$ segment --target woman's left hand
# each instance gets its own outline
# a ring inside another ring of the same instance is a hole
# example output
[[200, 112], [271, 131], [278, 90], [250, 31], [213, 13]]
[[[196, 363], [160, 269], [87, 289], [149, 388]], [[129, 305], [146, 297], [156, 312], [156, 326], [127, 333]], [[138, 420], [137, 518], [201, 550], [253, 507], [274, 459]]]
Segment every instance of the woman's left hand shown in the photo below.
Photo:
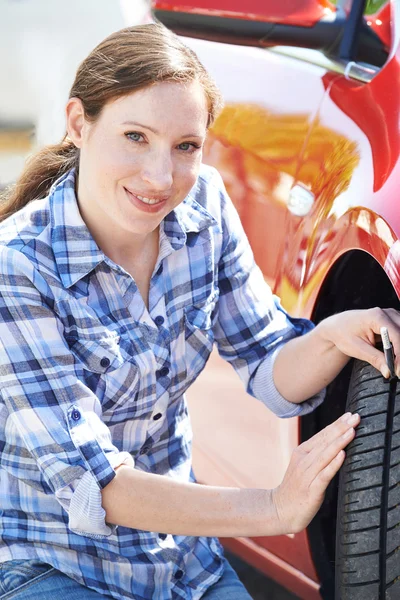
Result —
[[366, 361], [380, 371], [385, 378], [390, 378], [390, 372], [385, 359], [384, 353], [375, 347], [375, 343], [380, 340], [380, 331], [382, 327], [386, 327], [396, 356], [395, 365], [396, 375], [400, 377], [400, 312], [393, 309], [372, 308], [364, 310], [352, 310], [336, 314], [322, 321], [318, 326], [320, 335], [327, 341], [332, 343], [339, 351], [348, 356]]

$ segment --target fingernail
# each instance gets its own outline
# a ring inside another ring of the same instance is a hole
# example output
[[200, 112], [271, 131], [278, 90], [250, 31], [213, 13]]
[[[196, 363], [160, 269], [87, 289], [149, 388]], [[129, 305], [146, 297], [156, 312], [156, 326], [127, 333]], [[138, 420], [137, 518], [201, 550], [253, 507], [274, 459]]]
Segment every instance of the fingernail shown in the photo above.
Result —
[[355, 414], [352, 414], [348, 421], [348, 423], [353, 423], [357, 422], [359, 418], [359, 414], [357, 413], [353, 413]]

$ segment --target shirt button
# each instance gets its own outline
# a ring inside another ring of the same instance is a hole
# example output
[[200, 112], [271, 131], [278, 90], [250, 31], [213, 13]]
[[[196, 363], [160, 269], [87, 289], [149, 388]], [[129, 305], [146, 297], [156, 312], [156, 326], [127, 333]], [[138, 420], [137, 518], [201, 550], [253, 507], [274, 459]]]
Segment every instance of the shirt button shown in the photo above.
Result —
[[78, 410], [74, 409], [71, 414], [72, 418], [74, 421], [78, 421], [81, 417], [81, 413]]
[[157, 326], [161, 326], [164, 322], [164, 317], [160, 315], [155, 318], [155, 323]]
[[100, 362], [101, 367], [106, 368], [110, 365], [110, 361], [109, 358], [105, 357], [103, 357]]
[[168, 367], [164, 367], [159, 370], [159, 375], [162, 377], [166, 377], [169, 373], [169, 369]]
[[155, 421], [160, 419], [162, 416], [162, 414], [160, 413], [158, 413], [153, 416], [153, 420], [155, 420]]
[[161, 533], [159, 533], [158, 536], [161, 540], [165, 540], [167, 538], [167, 534]]
[[181, 579], [183, 577], [184, 573], [182, 570], [178, 569], [175, 573], [174, 575], [176, 579]]

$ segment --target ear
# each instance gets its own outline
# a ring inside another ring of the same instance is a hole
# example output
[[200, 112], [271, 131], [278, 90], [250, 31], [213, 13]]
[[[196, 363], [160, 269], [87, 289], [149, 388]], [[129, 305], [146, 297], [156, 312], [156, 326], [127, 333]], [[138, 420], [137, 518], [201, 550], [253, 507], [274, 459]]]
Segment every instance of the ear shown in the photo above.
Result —
[[66, 106], [66, 123], [67, 135], [77, 148], [81, 148], [84, 132], [85, 124], [86, 124], [83, 106], [81, 100], [74, 97], [70, 98]]

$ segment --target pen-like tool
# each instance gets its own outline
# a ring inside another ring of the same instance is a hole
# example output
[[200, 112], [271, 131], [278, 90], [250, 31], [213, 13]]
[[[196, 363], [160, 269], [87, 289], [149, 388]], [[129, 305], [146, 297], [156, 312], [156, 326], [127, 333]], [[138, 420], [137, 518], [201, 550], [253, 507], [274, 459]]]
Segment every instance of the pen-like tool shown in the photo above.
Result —
[[390, 379], [396, 378], [395, 368], [394, 363], [394, 359], [395, 357], [392, 344], [391, 344], [387, 328], [382, 326], [380, 330], [382, 340], [384, 353], [387, 365], [389, 369], [390, 373]]

